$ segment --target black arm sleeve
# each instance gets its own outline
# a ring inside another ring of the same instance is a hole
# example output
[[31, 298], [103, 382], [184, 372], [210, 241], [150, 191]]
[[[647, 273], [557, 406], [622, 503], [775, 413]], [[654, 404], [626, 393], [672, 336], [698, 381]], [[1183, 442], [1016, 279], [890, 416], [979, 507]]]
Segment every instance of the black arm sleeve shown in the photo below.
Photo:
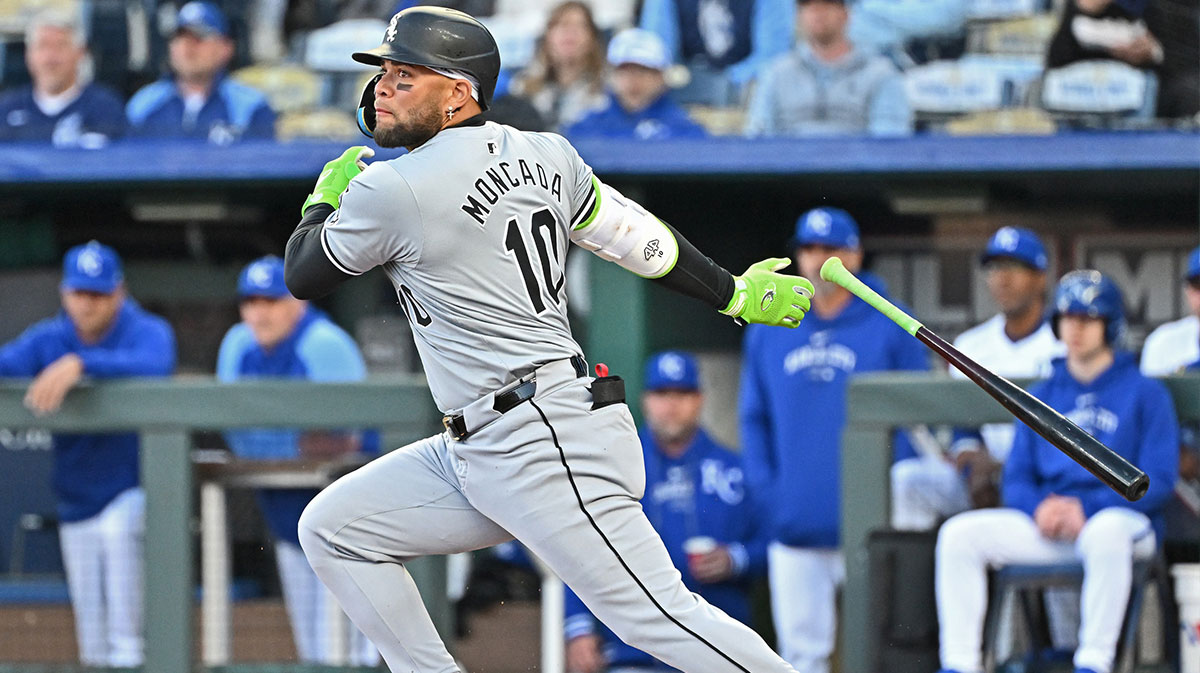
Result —
[[668, 273], [653, 281], [663, 286], [680, 293], [700, 300], [718, 310], [724, 309], [729, 303], [734, 294], [734, 280], [732, 274], [703, 254], [688, 241], [672, 226], [664, 222], [676, 239], [679, 250], [679, 255], [676, 264]]
[[285, 282], [292, 295], [299, 299], [315, 299], [328, 294], [344, 281], [353, 277], [337, 268], [326, 256], [321, 242], [322, 224], [334, 210], [330, 204], [319, 203], [309, 207], [286, 244], [284, 271]]

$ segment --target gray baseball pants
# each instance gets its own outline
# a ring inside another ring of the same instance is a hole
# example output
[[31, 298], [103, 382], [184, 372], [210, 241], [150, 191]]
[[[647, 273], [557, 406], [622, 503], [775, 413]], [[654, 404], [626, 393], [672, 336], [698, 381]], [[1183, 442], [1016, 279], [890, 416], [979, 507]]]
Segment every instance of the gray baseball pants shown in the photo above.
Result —
[[376, 644], [393, 673], [455, 673], [460, 671], [437, 634], [403, 562], [425, 555], [464, 552], [517, 538], [545, 561], [620, 638], [686, 673], [794, 673], [794, 669], [774, 653], [757, 634], [686, 589], [661, 540], [644, 515], [639, 502], [645, 483], [642, 450], [627, 406], [618, 403], [593, 411], [588, 378], [578, 378], [568, 361], [556, 361], [537, 370], [537, 394], [460, 442], [444, 434], [424, 439], [386, 455], [335, 482], [311, 502], [300, 521], [300, 540], [311, 565], [358, 627]]

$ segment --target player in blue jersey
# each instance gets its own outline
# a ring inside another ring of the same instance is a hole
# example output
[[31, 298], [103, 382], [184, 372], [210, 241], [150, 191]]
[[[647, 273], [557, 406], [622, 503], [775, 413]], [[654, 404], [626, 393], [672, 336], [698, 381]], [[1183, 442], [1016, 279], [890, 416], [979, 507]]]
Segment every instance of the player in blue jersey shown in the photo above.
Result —
[[[1049, 255], [1039, 237], [1027, 228], [1003, 227], [992, 234], [980, 258], [988, 291], [1000, 311], [988, 320], [963, 332], [954, 342], [957, 349], [993, 372], [1009, 378], [1029, 378], [1049, 376], [1051, 359], [1063, 355], [1063, 347], [1054, 334], [1045, 315]], [[988, 424], [977, 430], [958, 430], [948, 456], [924, 455], [900, 461], [892, 466], [892, 527], [904, 530], [931, 530], [945, 518], [970, 508], [996, 506], [998, 498], [1000, 472], [1012, 444], [1013, 424]], [[966, 378], [956, 369], [950, 368], [951, 377]]]
[[1031, 392], [1149, 475], [1150, 490], [1137, 502], [1128, 502], [1024, 424], [1018, 424], [1003, 476], [1003, 508], [976, 510], [953, 516], [940, 528], [936, 559], [936, 588], [940, 627], [941, 661], [944, 672], [975, 673], [981, 670], [981, 635], [987, 599], [987, 570], [998, 565], [1082, 560], [1085, 570], [1080, 607], [1081, 620], [1074, 660], [1076, 673], [1110, 673], [1130, 587], [1133, 560], [1151, 557], [1162, 537], [1163, 509], [1176, 481], [1179, 451], [1178, 422], [1166, 387], [1140, 373], [1132, 354], [1119, 348], [1126, 319], [1118, 286], [1095, 270], [1068, 272], [1056, 288], [1051, 322], [1067, 351], [1065, 359], [1055, 359], [1051, 377], [1031, 388]]
[[[60, 540], [72, 604], [81, 663], [88, 666], [137, 667], [143, 659], [142, 614], [142, 536], [144, 529], [144, 495], [139, 485], [138, 436], [133, 434], [55, 434], [53, 484], [57, 500]], [[33, 377], [24, 404], [39, 416], [56, 412], [71, 389], [85, 379], [170, 376], [176, 361], [174, 333], [166, 321], [145, 311], [126, 294], [121, 261], [113, 249], [94, 241], [70, 249], [65, 256], [61, 287], [62, 313], [37, 323], [0, 348], [0, 377]]]
[[126, 106], [131, 135], [135, 137], [192, 139], [225, 146], [242, 139], [273, 139], [276, 116], [262, 93], [227, 77], [226, 70], [234, 55], [234, 43], [230, 36], [228, 20], [213, 3], [192, 1], [180, 8], [175, 31], [169, 41], [169, 56], [172, 74], [137, 91]]
[[[846, 416], [846, 392], [850, 378], [864, 373], [891, 370], [928, 370], [930, 361], [924, 347], [880, 313], [835, 284], [816, 280], [811, 313], [794, 331], [750, 326], [745, 335], [740, 404], [743, 449], [748, 488], [769, 505], [768, 523], [773, 541], [768, 550], [773, 613], [780, 654], [801, 673], [827, 672], [835, 638], [835, 595], [845, 571], [839, 550], [840, 442]], [[821, 207], [800, 216], [791, 245], [800, 273], [815, 280], [824, 261], [835, 254], [872, 289], [884, 293], [880, 278], [860, 271], [862, 255], [857, 224], [845, 210]], [[897, 434], [897, 458], [914, 455], [906, 435]]]
[[[699, 425], [703, 400], [697, 363], [692, 355], [677, 350], [657, 353], [647, 361], [642, 402], [645, 423], [639, 434], [644, 452], [646, 483], [642, 506], [651, 524], [661, 537], [676, 568], [682, 573], [685, 586], [745, 625], [750, 623], [749, 581], [766, 571], [766, 542], [757, 503], [746, 488], [740, 457], [714, 441]], [[674, 671], [650, 655], [624, 643], [598, 621], [568, 588], [566, 604], [567, 666], [574, 673], [633, 671]]]
[[[241, 272], [238, 282], [239, 307], [242, 321], [230, 328], [222, 342], [218, 359], [218, 379], [224, 382], [260, 378], [293, 378], [319, 382], [361, 381], [367, 375], [364, 361], [354, 340], [322, 312], [291, 296], [283, 281], [283, 259], [273, 255], [253, 261]], [[258, 492], [260, 506], [272, 536], [283, 593], [300, 662], [309, 663], [336, 663], [335, 653], [329, 650], [327, 619], [329, 594], [309, 566], [300, 547], [297, 524], [303, 510], [318, 491], [314, 489], [263, 489]], [[364, 433], [303, 431], [284, 429], [255, 429], [226, 432], [227, 441], [239, 457], [260, 460], [287, 460], [303, 458], [332, 458], [363, 449]], [[379, 662], [379, 653], [359, 630], [350, 627], [349, 664], [371, 667]], [[372, 443], [373, 433], [366, 433], [367, 443]]]
[[51, 10], [37, 14], [25, 29], [25, 59], [32, 83], [0, 94], [0, 141], [26, 141], [49, 142], [58, 147], [100, 148], [124, 134], [126, 126], [122, 102], [117, 94], [105, 86], [81, 78], [81, 69], [87, 57], [84, 31], [77, 19], [63, 12]]

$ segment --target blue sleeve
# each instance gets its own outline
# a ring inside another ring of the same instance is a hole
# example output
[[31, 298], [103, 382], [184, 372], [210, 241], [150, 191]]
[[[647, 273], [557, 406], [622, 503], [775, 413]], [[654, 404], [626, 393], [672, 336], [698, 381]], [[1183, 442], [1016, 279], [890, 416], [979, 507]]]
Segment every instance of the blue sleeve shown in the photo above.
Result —
[[902, 75], [895, 73], [882, 82], [872, 98], [870, 104], [868, 128], [870, 135], [887, 137], [906, 136], [913, 134], [913, 113], [907, 98]]
[[0, 347], [0, 377], [28, 378], [36, 376], [47, 363], [43, 363], [37, 348], [38, 341], [44, 334], [37, 324], [27, 329], [16, 338]]
[[276, 114], [268, 105], [264, 104], [256, 109], [252, 117], [243, 134], [243, 139], [260, 139], [271, 140], [275, 138], [275, 130]]
[[330, 323], [319, 323], [310, 328], [302, 338], [297, 349], [299, 356], [305, 364], [309, 380], [316, 382], [337, 382], [360, 381], [366, 378], [366, 369], [364, 361], [356, 345], [348, 334]]
[[739, 396], [739, 409], [743, 468], [745, 472], [747, 489], [767, 501], [771, 500], [770, 494], [774, 480], [775, 465], [772, 454], [772, 438], [767, 397], [764, 384], [758, 371], [756, 355], [762, 329], [750, 326], [745, 335]]
[[728, 77], [732, 82], [742, 85], [756, 78], [760, 71], [777, 56], [789, 50], [794, 40], [795, 12], [796, 3], [792, 0], [755, 0], [751, 32], [752, 51], [745, 59], [728, 67], [726, 71]]
[[773, 70], [768, 67], [764, 71], [757, 84], [752, 91], [747, 106], [746, 120], [743, 131], [744, 135], [752, 137], [761, 136], [772, 136], [780, 134], [781, 129], [777, 128], [775, 121], [776, 95], [776, 82], [777, 78]]
[[767, 509], [771, 504], [755, 493], [747, 485], [745, 499], [742, 512], [747, 523], [744, 536], [736, 545], [742, 549], [737, 552], [732, 552], [735, 556], [735, 567], [738, 577], [755, 577], [764, 575], [767, 570], [767, 548], [770, 541], [769, 529], [764, 523], [770, 519]]
[[645, 0], [642, 9], [639, 21], [640, 27], [658, 35], [666, 45], [671, 62], [676, 63], [680, 62], [680, 29], [678, 21], [677, 8], [674, 0]]
[[1149, 490], [1140, 500], [1129, 502], [1110, 488], [1098, 489], [1091, 492], [1082, 502], [1085, 514], [1089, 517], [1104, 508], [1117, 506], [1131, 508], [1151, 516], [1161, 512], [1168, 499], [1172, 497], [1178, 476], [1180, 437], [1178, 420], [1169, 394], [1164, 385], [1157, 381], [1145, 380], [1140, 391], [1137, 418], [1140, 441], [1133, 463], [1147, 473], [1150, 481]]
[[564, 587], [564, 637], [567, 641], [580, 636], [592, 634], [597, 632], [595, 617], [591, 614], [578, 596], [568, 587]]
[[1002, 501], [1004, 506], [1021, 510], [1032, 516], [1042, 499], [1042, 495], [1033, 454], [1037, 437], [1032, 429], [1018, 421], [1014, 421], [1015, 433], [1010, 453], [1004, 465], [1002, 481]]
[[97, 133], [109, 139], [117, 139], [125, 135], [126, 125], [126, 120], [123, 103], [116, 93], [100, 85], [92, 84], [85, 92], [87, 99], [86, 120], [84, 124], [84, 131]]
[[176, 350], [174, 333], [166, 321], [156, 317], [147, 317], [134, 329], [130, 330], [133, 337], [129, 343], [118, 349], [87, 348], [78, 353], [84, 364], [85, 373], [96, 378], [135, 377], [144, 376], [168, 376], [175, 370]]
[[252, 341], [252, 337], [248, 328], [244, 323], [239, 323], [232, 326], [226, 333], [220, 345], [218, 355], [216, 377], [220, 382], [228, 383], [241, 379], [241, 362], [248, 346]]

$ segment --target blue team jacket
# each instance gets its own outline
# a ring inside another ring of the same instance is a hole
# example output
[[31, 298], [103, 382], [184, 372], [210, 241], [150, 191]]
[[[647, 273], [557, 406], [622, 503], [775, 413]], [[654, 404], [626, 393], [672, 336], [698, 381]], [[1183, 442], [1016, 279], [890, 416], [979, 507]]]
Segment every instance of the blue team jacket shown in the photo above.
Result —
[[[828, 320], [811, 311], [796, 329], [751, 325], [744, 336], [741, 386], [739, 394], [743, 456], [747, 479], [753, 492], [772, 505], [768, 513], [773, 539], [797, 547], [835, 547], [839, 545], [840, 443], [846, 416], [846, 391], [852, 375], [889, 370], [928, 370], [930, 361], [924, 347], [884, 315], [855, 297], [840, 313]], [[914, 455], [905, 434], [898, 434], [895, 447], [896, 459]], [[882, 281], [871, 273], [861, 273], [860, 278], [879, 293], [885, 294]], [[879, 483], [864, 486], [879, 489]]]
[[174, 80], [168, 77], [147, 85], [134, 94], [126, 107], [131, 136], [150, 138], [179, 138], [207, 141], [221, 146], [242, 139], [274, 139], [275, 114], [269, 106], [264, 95], [256, 90], [222, 76], [214, 85], [214, 89], [194, 118], [186, 118], [184, 101]]
[[[669, 458], [660, 451], [651, 433], [644, 428], [639, 434], [644, 448], [646, 484], [642, 505], [647, 517], [662, 539], [676, 568], [680, 570], [686, 586], [737, 620], [749, 624], [750, 612], [747, 592], [752, 578], [765, 572], [767, 539], [760, 523], [760, 502], [752, 497], [746, 485], [739, 456], [715, 442], [701, 429], [684, 454], [677, 458]], [[600, 633], [604, 639], [609, 666], [664, 666], [648, 654], [627, 645], [598, 623], [575, 594], [568, 589], [566, 596], [566, 634], [568, 638], [592, 632]], [[684, 541], [693, 536], [708, 536], [729, 547], [735, 562], [735, 578], [722, 583], [700, 584], [690, 575], [684, 551]]]
[[[34, 324], [15, 339], [0, 348], [0, 377], [33, 377], [60, 357], [74, 352], [83, 360], [85, 376], [95, 379], [134, 377], [166, 377], [173, 372], [176, 360], [175, 336], [165, 319], [146, 312], [134, 300], [126, 298], [110, 331], [97, 344], [87, 345], [80, 341], [70, 320], [64, 312]], [[84, 520], [97, 514], [120, 493], [139, 484], [138, 437], [133, 433], [120, 434], [55, 434], [54, 439], [54, 461], [52, 484], [58, 501], [57, 514], [61, 521], [70, 522]]]
[[689, 117], [684, 109], [672, 100], [668, 94], [664, 94], [640, 112], [632, 113], [623, 108], [614, 96], [610, 93], [608, 103], [604, 108], [590, 113], [567, 129], [564, 134], [571, 138], [597, 137], [610, 138], [625, 138], [645, 140], [661, 140], [679, 138], [702, 138], [707, 135], [706, 131]]
[[[236, 324], [226, 333], [219, 350], [217, 377], [222, 382], [259, 378], [291, 378], [322, 382], [362, 381], [366, 375], [365, 363], [353, 339], [318, 309], [309, 306], [291, 334], [269, 352], [260, 347], [245, 322]], [[276, 539], [298, 545], [298, 521], [303, 510], [318, 491], [311, 489], [263, 489], [257, 494], [267, 526]], [[224, 434], [231, 448], [239, 457], [260, 460], [283, 460], [299, 458], [299, 430], [271, 428], [230, 431]], [[363, 451], [378, 452], [377, 438], [372, 432], [363, 436]]]
[[34, 100], [32, 86], [25, 86], [0, 96], [0, 141], [29, 141], [50, 142], [59, 147], [98, 147], [109, 141], [123, 136], [126, 128], [123, 103], [116, 93], [106, 87], [93, 83], [85, 86], [77, 99], [53, 117], [43, 113]]
[[1050, 378], [1031, 387], [1030, 392], [1070, 419], [1091, 435], [1147, 473], [1151, 482], [1148, 492], [1137, 502], [1129, 502], [1024, 424], [1017, 422], [1011, 454], [1005, 463], [1002, 490], [1004, 504], [1032, 515], [1040, 502], [1051, 493], [1079, 498], [1088, 517], [1107, 507], [1126, 507], [1145, 513], [1152, 521], [1160, 543], [1163, 539], [1163, 508], [1172, 495], [1178, 473], [1179, 451], [1179, 426], [1170, 396], [1163, 384], [1140, 373], [1131, 353], [1118, 351], [1113, 365], [1089, 384], [1081, 384], [1070, 375], [1063, 358], [1055, 360]]

